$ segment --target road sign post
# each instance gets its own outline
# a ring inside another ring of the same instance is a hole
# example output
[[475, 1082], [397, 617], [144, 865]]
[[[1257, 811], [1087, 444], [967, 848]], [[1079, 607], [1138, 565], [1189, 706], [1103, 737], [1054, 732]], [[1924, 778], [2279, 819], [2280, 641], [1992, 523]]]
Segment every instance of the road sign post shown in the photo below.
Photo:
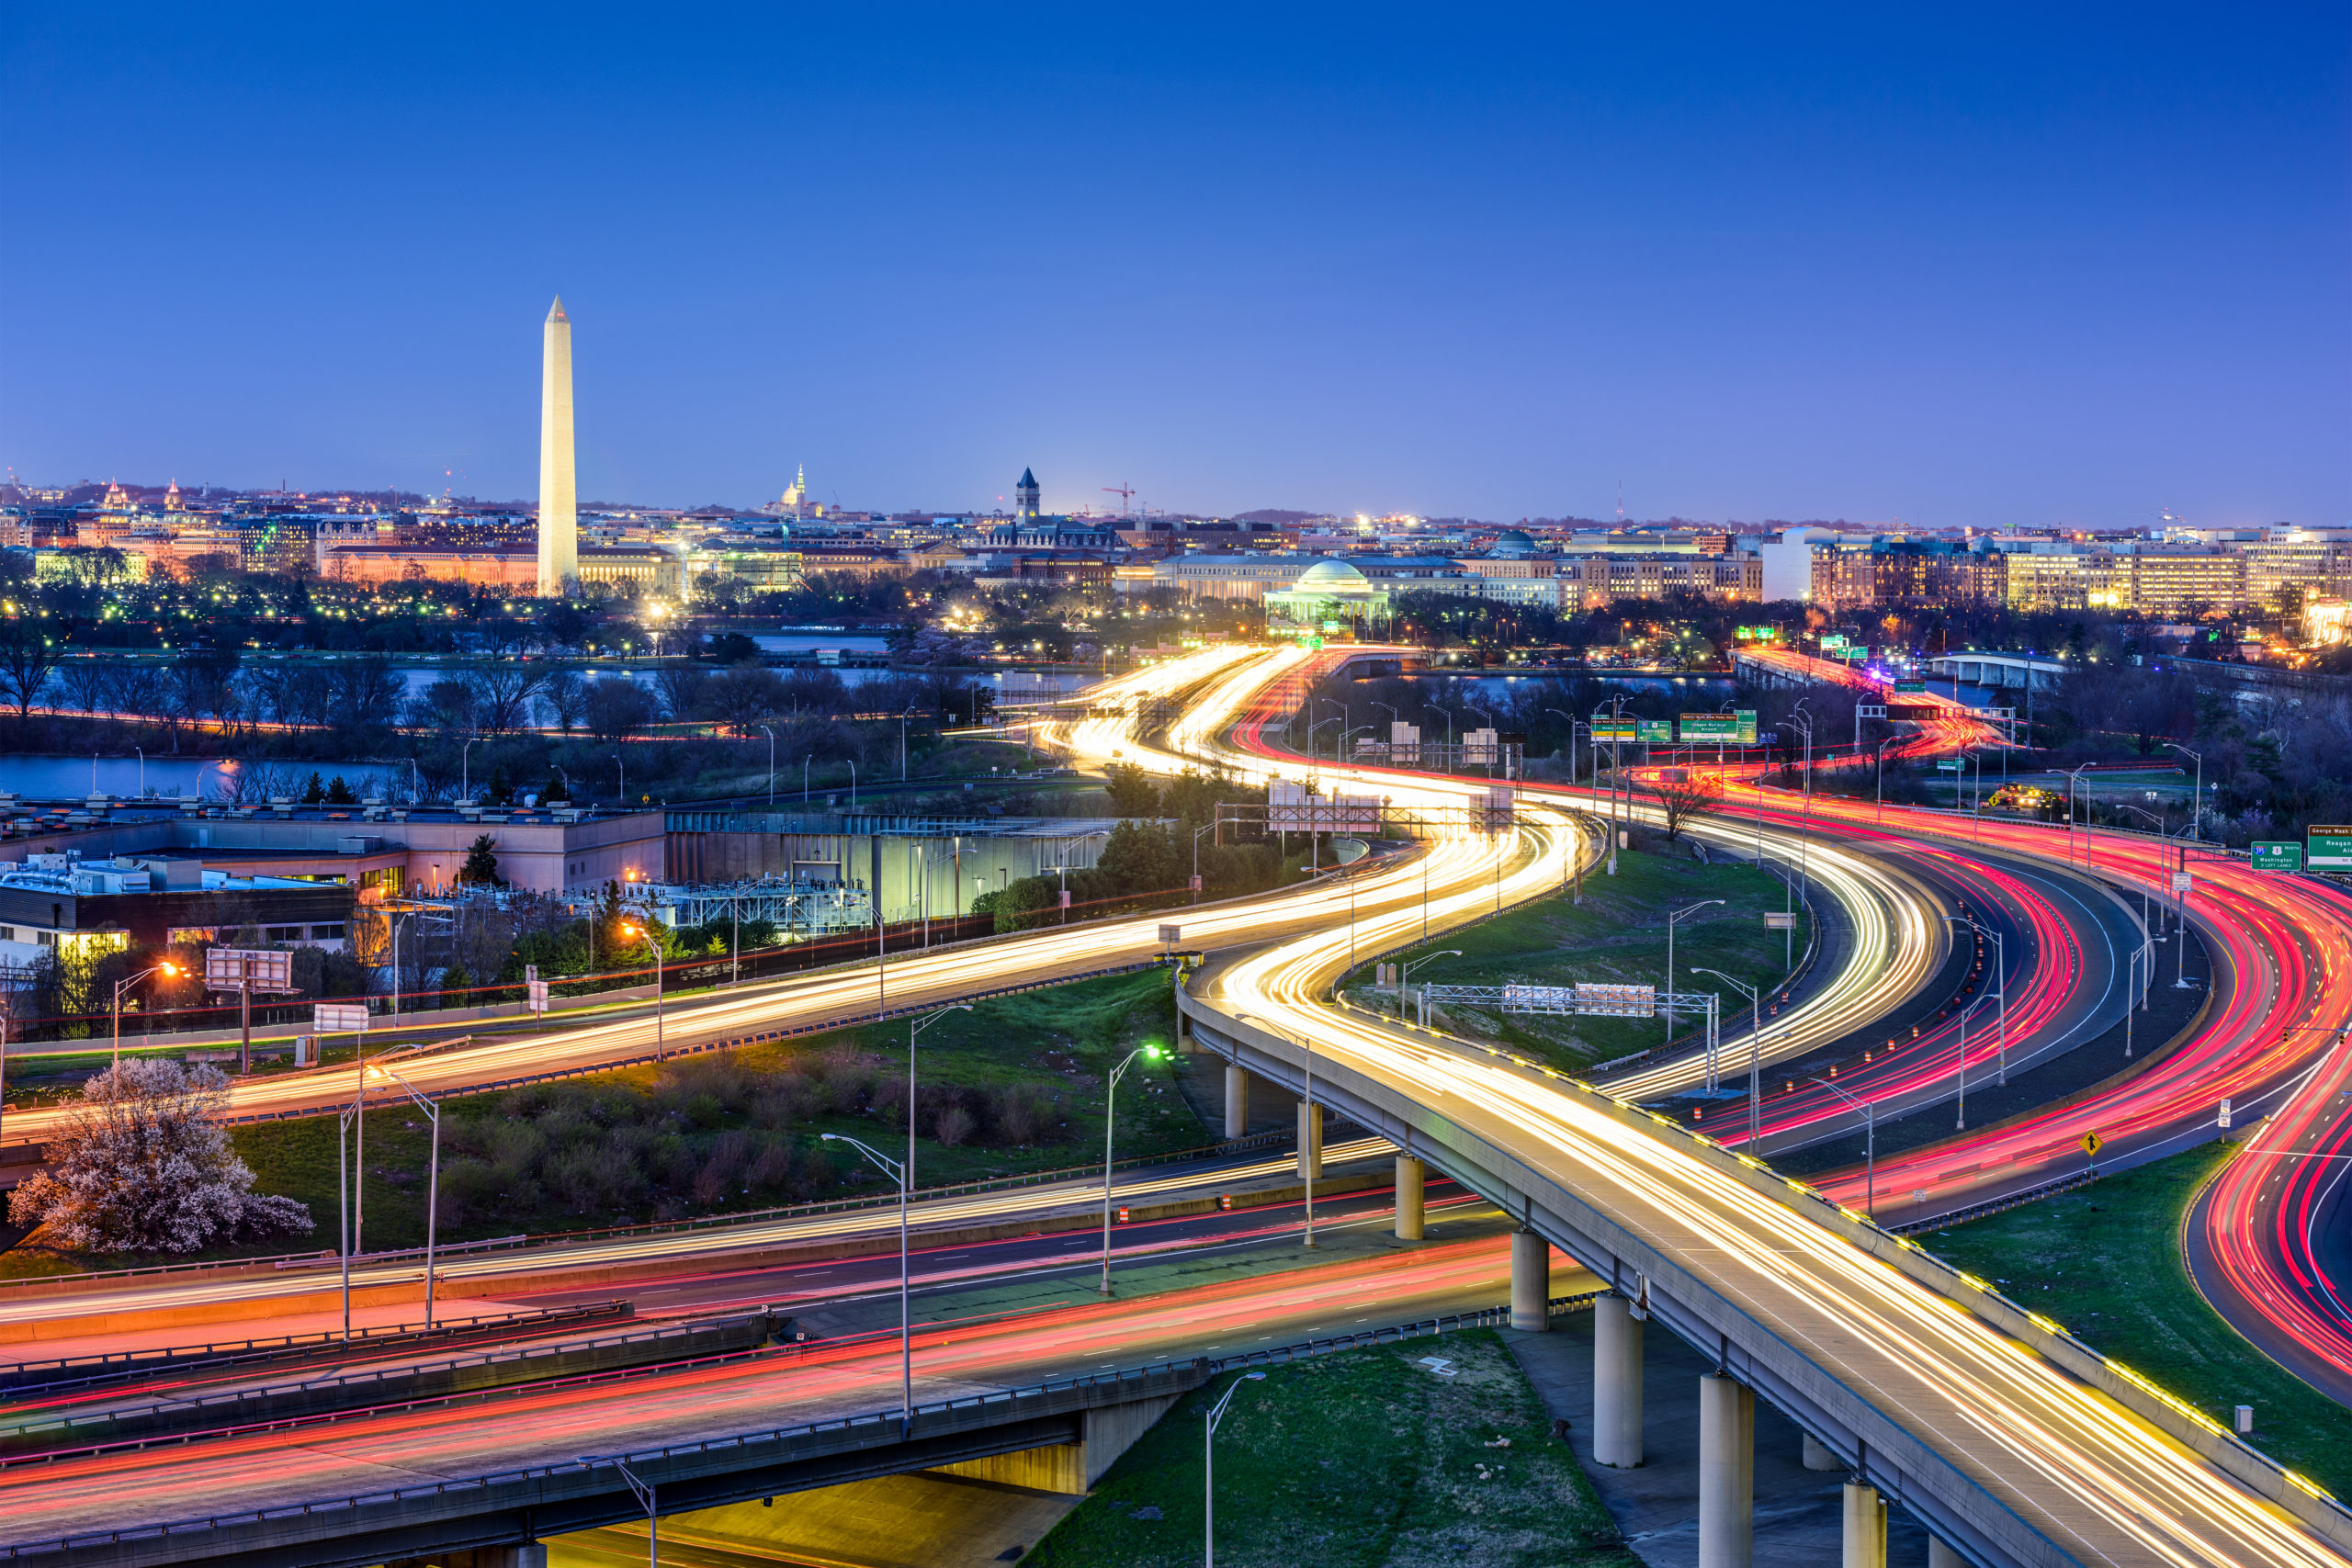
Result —
[[255, 990], [272, 994], [289, 994], [296, 989], [290, 979], [291, 953], [280, 950], [252, 950], [208, 948], [205, 956], [205, 982], [208, 989], [221, 990], [235, 989], [240, 996], [241, 1029], [240, 1073], [247, 1076], [251, 1071], [250, 995]]
[[2103, 1145], [2103, 1141], [2096, 1132], [2086, 1132], [2079, 1142], [2090, 1162], [2090, 1173], [2095, 1179], [2097, 1172], [2096, 1160], [2097, 1153]]
[[2250, 845], [2251, 869], [2259, 872], [2275, 872], [2292, 873], [2301, 871], [2305, 846], [2292, 841], [2269, 841], [2255, 840]]
[[2303, 863], [2313, 871], [2352, 872], [2352, 825], [2315, 825], [2307, 828], [2307, 848]]

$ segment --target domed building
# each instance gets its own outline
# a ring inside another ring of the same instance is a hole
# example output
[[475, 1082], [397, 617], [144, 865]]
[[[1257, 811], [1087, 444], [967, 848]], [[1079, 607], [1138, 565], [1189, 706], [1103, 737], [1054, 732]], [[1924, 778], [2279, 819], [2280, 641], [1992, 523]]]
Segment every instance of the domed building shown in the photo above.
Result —
[[1501, 559], [1524, 559], [1535, 554], [1537, 547], [1531, 535], [1522, 530], [1508, 529], [1498, 536], [1488, 552], [1490, 558]]
[[1390, 594], [1371, 582], [1358, 569], [1343, 560], [1325, 558], [1307, 567], [1288, 588], [1264, 593], [1268, 630], [1278, 635], [1287, 633], [1370, 635], [1376, 625], [1386, 622], [1391, 616]]

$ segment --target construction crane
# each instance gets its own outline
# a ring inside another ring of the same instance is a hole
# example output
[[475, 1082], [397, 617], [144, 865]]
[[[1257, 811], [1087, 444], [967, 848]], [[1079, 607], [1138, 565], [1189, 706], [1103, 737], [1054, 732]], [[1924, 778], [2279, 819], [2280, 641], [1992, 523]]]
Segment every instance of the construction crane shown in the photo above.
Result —
[[1129, 513], [1131, 498], [1137, 492], [1124, 482], [1120, 487], [1101, 487], [1105, 493], [1116, 493], [1122, 495], [1122, 516], [1125, 515]]

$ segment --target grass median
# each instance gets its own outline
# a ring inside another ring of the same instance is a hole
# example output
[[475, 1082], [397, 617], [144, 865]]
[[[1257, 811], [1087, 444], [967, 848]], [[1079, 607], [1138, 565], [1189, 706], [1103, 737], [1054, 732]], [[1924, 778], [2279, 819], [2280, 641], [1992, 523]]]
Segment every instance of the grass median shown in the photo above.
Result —
[[[895, 1159], [904, 1151], [908, 1023], [900, 1021], [490, 1093], [452, 1096], [443, 1102], [440, 1239], [448, 1241], [593, 1228], [893, 1190], [891, 1182], [827, 1132], [859, 1138]], [[916, 1180], [919, 1187], [1082, 1166], [1102, 1158], [1105, 1077], [1137, 1045], [1172, 1046], [1173, 1009], [1168, 971], [1154, 969], [989, 999], [924, 1028], [917, 1049]], [[312, 1235], [198, 1253], [197, 1258], [287, 1252], [336, 1245], [337, 1118], [320, 1116], [231, 1128], [234, 1147], [257, 1176], [256, 1190], [304, 1201], [318, 1227]], [[425, 1115], [406, 1100], [376, 1095], [366, 1121], [362, 1247], [369, 1251], [423, 1245], [431, 1132]], [[1123, 1158], [1195, 1147], [1216, 1140], [1177, 1091], [1173, 1055], [1138, 1058], [1119, 1085], [1115, 1152]], [[158, 1261], [133, 1256], [69, 1258], [22, 1244], [0, 1256], [0, 1277]]]
[[[1566, 986], [1577, 981], [1666, 987], [1668, 915], [1709, 899], [1724, 900], [1680, 921], [1675, 938], [1676, 988], [1722, 994], [1726, 1038], [1747, 1005], [1728, 986], [1691, 966], [1723, 970], [1750, 986], [1771, 986], [1784, 978], [1788, 953], [1803, 955], [1807, 937], [1802, 910], [1792, 938], [1763, 929], [1762, 916], [1784, 908], [1785, 885], [1750, 863], [1698, 863], [1685, 847], [1657, 840], [1662, 852], [1622, 852], [1617, 875], [1587, 874], [1580, 901], [1566, 891], [1435, 939], [1401, 955], [1408, 964], [1451, 948], [1461, 950], [1460, 958], [1437, 958], [1414, 972], [1413, 984]], [[1663, 1021], [1510, 1014], [1459, 1004], [1431, 1009], [1431, 1018], [1467, 1038], [1484, 1039], [1564, 1069], [1583, 1068], [1664, 1043]], [[1361, 975], [1350, 989], [1359, 1005], [1395, 1009], [1394, 993], [1374, 993]], [[1700, 1021], [1687, 1018], [1677, 1022], [1677, 1033], [1689, 1032]]]
[[[1633, 1568], [1636, 1562], [1497, 1333], [1473, 1331], [1265, 1367], [1264, 1382], [1242, 1382], [1216, 1437], [1216, 1561], [1236, 1568], [1385, 1568], [1435, 1562], [1494, 1568]], [[1186, 1568], [1203, 1559], [1204, 1412], [1242, 1374], [1233, 1373], [1182, 1400], [1113, 1467], [1090, 1495], [1023, 1560], [1037, 1568]]]
[[1994, 1282], [2018, 1303], [2064, 1325], [2089, 1345], [2229, 1427], [2234, 1404], [2251, 1404], [2256, 1413], [2251, 1445], [2341, 1496], [2352, 1493], [2352, 1414], [2262, 1354], [2208, 1304], [2190, 1279], [2178, 1245], [2183, 1217], [2207, 1179], [2236, 1152], [2236, 1144], [2217, 1141], [2098, 1181], [2091, 1186], [1919, 1238], [1945, 1260]]

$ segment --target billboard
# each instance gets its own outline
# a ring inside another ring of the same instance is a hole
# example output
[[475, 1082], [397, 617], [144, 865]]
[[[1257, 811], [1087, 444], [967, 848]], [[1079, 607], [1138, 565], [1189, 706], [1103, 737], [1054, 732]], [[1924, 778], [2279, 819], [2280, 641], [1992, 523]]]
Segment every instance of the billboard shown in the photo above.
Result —
[[1646, 985], [1602, 984], [1578, 982], [1575, 987], [1575, 998], [1578, 1012], [1587, 1015], [1648, 1018], [1655, 1014], [1656, 987]]
[[368, 1025], [369, 1010], [365, 1004], [338, 1004], [314, 1003], [314, 1030], [321, 1033], [365, 1032]]
[[2313, 870], [2352, 870], [2352, 825], [2312, 825], [2307, 828], [2307, 848], [2304, 863]]
[[282, 951], [207, 948], [205, 955], [205, 983], [208, 989], [221, 990], [246, 988], [258, 992], [290, 992], [295, 988], [290, 978], [291, 953]]
[[1318, 795], [1306, 786], [1288, 780], [1274, 780], [1269, 786], [1269, 831], [1339, 832], [1376, 835], [1383, 804], [1379, 796]]
[[[1681, 739], [1686, 741], [1703, 740], [1736, 743], [1741, 739], [1742, 723], [1737, 715], [1714, 713], [1709, 714], [1683, 713], [1679, 720]], [[1747, 728], [1752, 735], [1752, 713]]]
[[1464, 731], [1462, 760], [1464, 765], [1490, 764], [1500, 760], [1499, 733], [1490, 727]]

